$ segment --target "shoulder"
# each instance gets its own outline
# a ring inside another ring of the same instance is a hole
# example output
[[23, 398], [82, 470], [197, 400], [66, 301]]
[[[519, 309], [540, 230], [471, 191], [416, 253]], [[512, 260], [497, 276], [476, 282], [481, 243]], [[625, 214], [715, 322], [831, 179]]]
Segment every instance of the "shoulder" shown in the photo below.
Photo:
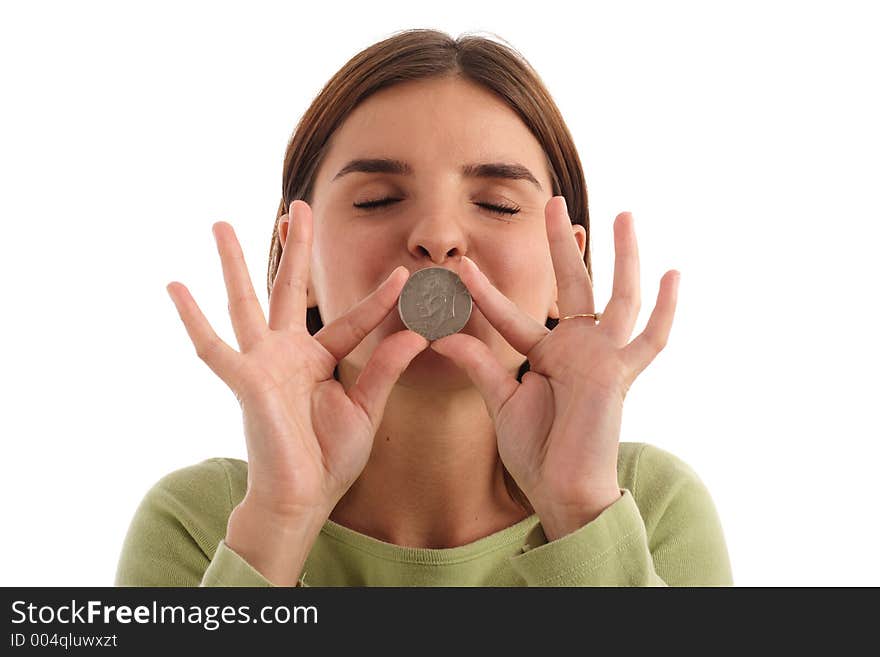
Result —
[[700, 477], [692, 466], [684, 460], [671, 452], [651, 444], [642, 442], [622, 442], [619, 447], [618, 470], [621, 487], [628, 488], [634, 495], [653, 496], [658, 493], [658, 488], [672, 488], [687, 482], [700, 481]]
[[239, 491], [243, 494], [242, 487], [246, 488], [247, 462], [238, 459], [223, 457], [214, 457], [176, 469], [159, 478], [151, 490], [170, 492], [182, 497], [216, 498], [218, 502], [224, 497], [221, 492], [225, 493], [225, 502], [234, 507], [237, 502], [234, 498]]
[[225, 535], [225, 523], [232, 510], [242, 499], [246, 490], [247, 480], [247, 463], [238, 459], [215, 457], [173, 470], [160, 478], [147, 493], [145, 500], [164, 505], [182, 520], [190, 520], [196, 523], [203, 523], [222, 519]]
[[225, 533], [229, 515], [243, 497], [247, 479], [247, 463], [236, 459], [217, 457], [176, 469], [161, 477], [149, 488], [135, 511], [124, 540], [116, 575], [116, 585], [149, 586], [196, 586]]
[[627, 443], [628, 447], [620, 451], [620, 487], [629, 489], [644, 521], [650, 551], [667, 576], [676, 581], [712, 582], [730, 585], [732, 581], [730, 562], [722, 523], [709, 489], [694, 468], [683, 459], [668, 451], [647, 443]]
[[715, 509], [709, 490], [694, 468], [685, 460], [669, 451], [648, 443], [621, 443], [619, 454], [619, 480], [621, 488], [629, 489], [644, 519], [649, 536], [656, 530], [662, 521], [666, 525], [679, 519], [683, 521], [689, 516], [693, 519], [696, 515], [715, 516]]
[[129, 534], [141, 540], [155, 540], [167, 544], [182, 540], [195, 545], [210, 558], [216, 549], [219, 540], [225, 536], [228, 518], [232, 510], [242, 499], [246, 490], [247, 472], [247, 463], [236, 459], [216, 457], [173, 470], [162, 476], [148, 489], [136, 511]]

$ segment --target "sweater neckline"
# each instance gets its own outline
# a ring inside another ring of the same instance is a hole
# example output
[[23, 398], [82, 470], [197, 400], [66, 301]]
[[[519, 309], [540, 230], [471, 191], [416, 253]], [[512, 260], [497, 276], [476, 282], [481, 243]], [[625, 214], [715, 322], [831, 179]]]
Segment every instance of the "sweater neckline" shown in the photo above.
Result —
[[331, 539], [384, 560], [421, 564], [453, 564], [478, 558], [522, 540], [540, 522], [536, 513], [508, 527], [464, 545], [448, 548], [420, 548], [393, 544], [362, 533], [327, 518], [321, 532]]

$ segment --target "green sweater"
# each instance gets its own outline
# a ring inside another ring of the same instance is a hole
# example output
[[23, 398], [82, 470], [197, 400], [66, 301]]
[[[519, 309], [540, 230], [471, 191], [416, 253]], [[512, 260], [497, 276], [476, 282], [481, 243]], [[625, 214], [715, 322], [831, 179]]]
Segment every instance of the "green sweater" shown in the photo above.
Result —
[[[693, 469], [671, 453], [646, 443], [619, 443], [618, 476], [622, 497], [582, 528], [548, 543], [536, 514], [509, 527], [465, 545], [443, 549], [406, 547], [388, 543], [358, 532], [327, 519], [306, 560], [299, 586], [733, 586], [731, 567], [720, 520], [709, 492]], [[146, 494], [135, 512], [122, 546], [115, 579], [115, 586], [273, 586], [269, 581], [224, 543], [228, 516], [245, 495], [247, 484], [247, 463], [235, 458], [211, 458], [165, 475]]]

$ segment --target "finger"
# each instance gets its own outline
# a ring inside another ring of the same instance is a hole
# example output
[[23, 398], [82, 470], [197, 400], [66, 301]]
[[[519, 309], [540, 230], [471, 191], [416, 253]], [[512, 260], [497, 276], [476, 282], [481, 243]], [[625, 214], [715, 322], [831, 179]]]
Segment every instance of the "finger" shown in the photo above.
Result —
[[333, 356], [337, 362], [341, 360], [357, 346], [392, 310], [409, 275], [405, 266], [399, 266], [371, 293], [345, 314], [322, 328], [314, 336]]
[[545, 218], [552, 261], [557, 284], [557, 303], [561, 317], [574, 314], [594, 312], [592, 284], [572, 230], [564, 197], [560, 196], [551, 199], [545, 207]]
[[216, 222], [212, 228], [220, 257], [227, 291], [229, 312], [238, 343], [242, 352], [248, 351], [268, 330], [263, 312], [253, 288], [241, 248], [232, 226], [225, 222]]
[[409, 330], [403, 330], [386, 337], [376, 348], [355, 382], [348, 390], [348, 396], [365, 411], [370, 419], [374, 431], [378, 429], [392, 388], [414, 357], [428, 347], [429, 341], [419, 334]]
[[617, 216], [614, 224], [615, 262], [612, 296], [601, 318], [601, 324], [618, 345], [624, 345], [629, 341], [640, 310], [640, 271], [638, 250], [632, 214], [624, 211]]
[[488, 411], [494, 421], [506, 401], [515, 393], [520, 384], [502, 365], [483, 341], [467, 334], [456, 333], [431, 342], [431, 349], [452, 360], [455, 364], [466, 372], [483, 397]]
[[199, 357], [208, 365], [211, 370], [234, 390], [233, 381], [240, 359], [240, 354], [228, 345], [220, 338], [215, 333], [185, 286], [177, 282], [173, 282], [166, 285], [166, 290], [174, 303]]
[[298, 327], [305, 329], [307, 302], [307, 289], [309, 277], [313, 230], [313, 216], [308, 204], [300, 200], [295, 200], [290, 205], [291, 219], [287, 237], [274, 283], [270, 299], [269, 326], [272, 330], [282, 330]]
[[673, 321], [677, 301], [680, 272], [672, 270], [662, 277], [656, 305], [644, 330], [628, 345], [622, 350], [624, 359], [632, 373], [630, 381], [634, 380], [648, 365], [664, 347], [667, 343]]
[[528, 355], [537, 343], [541, 341], [549, 332], [545, 325], [539, 322], [524, 312], [511, 300], [495, 287], [478, 267], [475, 262], [466, 256], [462, 256], [462, 264], [459, 275], [481, 312], [493, 326], [515, 350], [524, 355]]

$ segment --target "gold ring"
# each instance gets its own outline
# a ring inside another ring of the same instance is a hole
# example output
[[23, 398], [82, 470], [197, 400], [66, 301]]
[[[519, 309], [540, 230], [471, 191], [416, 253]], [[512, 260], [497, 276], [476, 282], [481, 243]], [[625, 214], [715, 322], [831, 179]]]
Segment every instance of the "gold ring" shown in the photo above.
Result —
[[598, 322], [601, 316], [601, 313], [583, 313], [579, 314], [575, 314], [566, 316], [559, 319], [560, 322], [564, 320], [579, 317], [587, 317], [595, 319]]

